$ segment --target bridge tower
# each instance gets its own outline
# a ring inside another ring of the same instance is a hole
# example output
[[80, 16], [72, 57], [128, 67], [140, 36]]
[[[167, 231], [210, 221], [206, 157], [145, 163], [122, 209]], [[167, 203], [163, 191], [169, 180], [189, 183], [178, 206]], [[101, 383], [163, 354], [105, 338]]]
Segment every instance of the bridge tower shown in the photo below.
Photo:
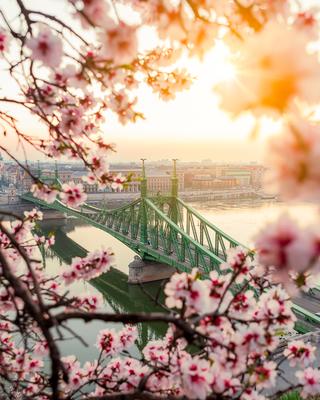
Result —
[[178, 184], [179, 184], [178, 180], [176, 163], [179, 159], [173, 159], [173, 169], [171, 181], [171, 218], [174, 223], [177, 224], [178, 220], [178, 206], [177, 202], [178, 194]]
[[174, 197], [178, 197], [178, 179], [177, 175], [176, 162], [179, 160], [177, 159], [173, 159], [173, 172], [171, 180], [171, 196]]
[[141, 239], [143, 243], [147, 243], [148, 241], [148, 235], [147, 226], [148, 222], [147, 218], [147, 211], [146, 207], [145, 200], [147, 196], [147, 181], [145, 167], [145, 163], [146, 159], [143, 158], [141, 159], [142, 163], [142, 174], [140, 187], [141, 197], [141, 222], [140, 231]]
[[144, 198], [147, 196], [147, 181], [145, 167], [145, 163], [146, 159], [142, 158], [141, 157], [142, 165], [142, 174], [140, 187], [141, 197]]

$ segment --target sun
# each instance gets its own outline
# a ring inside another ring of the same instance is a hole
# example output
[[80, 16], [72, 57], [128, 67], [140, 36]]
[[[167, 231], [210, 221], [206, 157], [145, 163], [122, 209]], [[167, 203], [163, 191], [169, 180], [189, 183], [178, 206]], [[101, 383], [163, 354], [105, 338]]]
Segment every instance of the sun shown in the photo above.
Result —
[[227, 81], [235, 80], [236, 78], [236, 69], [232, 64], [225, 62], [223, 62], [219, 65], [218, 65], [214, 72], [214, 83], [217, 83]]
[[211, 52], [209, 52], [205, 63], [209, 69], [210, 67], [213, 84], [218, 84], [216, 83], [233, 80], [236, 78], [236, 67], [231, 62], [231, 54], [228, 48], [223, 42], [219, 41]]

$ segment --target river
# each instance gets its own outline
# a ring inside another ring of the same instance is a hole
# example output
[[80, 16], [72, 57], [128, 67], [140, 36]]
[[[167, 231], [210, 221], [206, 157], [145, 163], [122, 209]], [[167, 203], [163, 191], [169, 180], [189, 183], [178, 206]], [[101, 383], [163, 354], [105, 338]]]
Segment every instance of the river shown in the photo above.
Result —
[[[72, 256], [83, 255], [84, 249], [90, 251], [104, 247], [111, 247], [115, 254], [115, 268], [101, 278], [91, 283], [78, 283], [71, 286], [71, 294], [86, 291], [93, 293], [98, 291], [104, 295], [104, 301], [103, 310], [109, 312], [158, 311], [162, 310], [152, 302], [151, 297], [155, 297], [161, 284], [157, 282], [144, 285], [144, 291], [138, 286], [127, 284], [128, 264], [132, 261], [134, 254], [131, 250], [106, 233], [98, 229], [74, 219], [47, 221], [43, 222], [43, 229], [47, 232], [51, 231], [57, 234], [55, 252], [50, 252], [46, 258], [46, 268], [54, 274], [71, 260]], [[203, 216], [244, 245], [252, 246], [254, 235], [268, 223], [274, 220], [282, 213], [288, 213], [303, 224], [314, 223], [319, 219], [319, 210], [315, 205], [303, 204], [288, 204], [272, 201], [240, 200], [224, 202], [206, 202], [192, 204]], [[73, 322], [71, 327], [84, 338], [88, 345], [87, 348], [76, 339], [61, 342], [61, 349], [64, 354], [76, 354], [82, 362], [96, 358], [98, 351], [95, 345], [96, 335], [99, 330], [107, 326], [103, 323], [98, 322], [92, 323]], [[139, 338], [137, 347], [133, 349], [133, 355], [137, 355], [139, 351], [149, 340], [161, 336], [165, 331], [166, 327], [161, 324], [143, 324], [139, 326]], [[113, 329], [120, 329], [119, 324], [109, 324]], [[67, 338], [71, 335], [66, 332]]]

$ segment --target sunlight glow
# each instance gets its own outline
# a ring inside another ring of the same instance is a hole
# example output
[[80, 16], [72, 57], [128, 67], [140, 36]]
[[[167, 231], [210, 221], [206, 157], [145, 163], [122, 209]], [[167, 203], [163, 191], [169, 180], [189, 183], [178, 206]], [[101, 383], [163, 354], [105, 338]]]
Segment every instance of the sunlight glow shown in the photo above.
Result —
[[212, 78], [213, 78], [213, 84], [216, 84], [220, 82], [232, 80], [236, 78], [236, 69], [234, 65], [230, 61], [230, 52], [226, 45], [222, 42], [217, 42], [213, 50], [209, 53], [205, 63], [208, 66], [210, 66]]
[[281, 131], [283, 121], [279, 119], [274, 119], [270, 117], [264, 117], [259, 120], [260, 127], [259, 132], [260, 137], [263, 139], [275, 134]]

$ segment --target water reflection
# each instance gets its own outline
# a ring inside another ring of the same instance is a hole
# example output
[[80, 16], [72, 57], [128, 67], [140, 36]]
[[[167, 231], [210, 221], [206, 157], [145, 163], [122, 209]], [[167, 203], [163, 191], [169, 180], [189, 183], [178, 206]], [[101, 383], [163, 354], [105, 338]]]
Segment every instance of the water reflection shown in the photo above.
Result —
[[[107, 309], [111, 309], [116, 313], [145, 312], [164, 311], [161, 307], [155, 303], [154, 299], [158, 298], [159, 303], [163, 303], [163, 295], [161, 283], [157, 282], [149, 283], [142, 286], [136, 285], [129, 285], [127, 282], [128, 277], [125, 273], [115, 268], [111, 268], [109, 272], [104, 274], [98, 278], [91, 280], [89, 284], [102, 294], [105, 300]], [[42, 225], [41, 229], [43, 233], [47, 235], [52, 232], [55, 236], [55, 243], [48, 252], [46, 258], [59, 264], [60, 266], [64, 264], [70, 264], [73, 257], [83, 257], [87, 254], [87, 250], [68, 236], [73, 231], [79, 227], [86, 227], [86, 225], [73, 219], [65, 221], [61, 220], [57, 221], [48, 221]], [[137, 343], [138, 348], [142, 349], [148, 341], [159, 338], [165, 334], [166, 329], [166, 325], [161, 323], [138, 324], [139, 336]], [[78, 290], [82, 290], [81, 286]]]

